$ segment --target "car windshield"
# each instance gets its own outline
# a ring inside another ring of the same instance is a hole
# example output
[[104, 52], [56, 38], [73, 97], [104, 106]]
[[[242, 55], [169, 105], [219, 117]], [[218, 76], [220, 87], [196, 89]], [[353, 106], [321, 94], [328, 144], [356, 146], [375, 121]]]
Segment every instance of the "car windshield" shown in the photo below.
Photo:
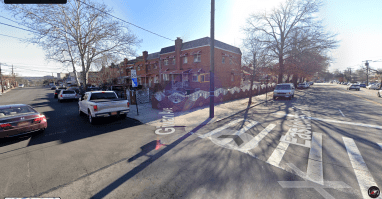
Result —
[[14, 107], [0, 108], [0, 118], [3, 117], [15, 116], [25, 114], [31, 113], [35, 113], [37, 112], [30, 107], [28, 106], [20, 106], [18, 107]]
[[113, 86], [112, 89], [114, 91], [123, 91], [123, 87], [121, 86]]
[[291, 86], [289, 85], [277, 85], [275, 89], [276, 90], [291, 90]]
[[66, 90], [62, 91], [62, 94], [75, 94], [75, 91], [70, 90], [64, 91]]
[[113, 93], [92, 93], [91, 96], [90, 100], [103, 99], [117, 99], [117, 96]]

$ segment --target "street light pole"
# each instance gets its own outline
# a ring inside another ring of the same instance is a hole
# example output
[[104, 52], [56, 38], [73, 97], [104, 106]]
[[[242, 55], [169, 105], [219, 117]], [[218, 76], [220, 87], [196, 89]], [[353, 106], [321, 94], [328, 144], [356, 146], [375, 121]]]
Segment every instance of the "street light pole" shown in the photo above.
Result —
[[1, 66], [1, 62], [0, 65], [0, 75], [1, 87], [1, 91], [3, 94], [3, 84], [2, 79]]
[[211, 36], [210, 51], [210, 118], [213, 118], [214, 116], [214, 16], [215, 4], [215, 0], [211, 0], [211, 28], [210, 32]]

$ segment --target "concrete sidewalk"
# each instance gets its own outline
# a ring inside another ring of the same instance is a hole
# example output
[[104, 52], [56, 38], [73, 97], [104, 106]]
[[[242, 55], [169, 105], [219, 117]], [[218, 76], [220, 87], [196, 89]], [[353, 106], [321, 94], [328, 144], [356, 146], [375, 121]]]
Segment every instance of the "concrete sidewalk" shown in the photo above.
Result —
[[[160, 140], [165, 144], [170, 143], [176, 139], [180, 136], [182, 136], [184, 132], [188, 132], [198, 126], [209, 118], [209, 106], [202, 106], [204, 107], [195, 108], [188, 111], [180, 112], [175, 112], [174, 117], [173, 126], [183, 129], [183, 133], [177, 133], [172, 135], [160, 136]], [[163, 110], [153, 109], [150, 102], [146, 104], [138, 104], [138, 110], [139, 114], [137, 116], [136, 105], [130, 105], [130, 112], [128, 117], [138, 120], [143, 123], [159, 128], [162, 126], [162, 116], [164, 115], [159, 113], [164, 111]], [[239, 99], [221, 103], [215, 105], [214, 112], [214, 118], [210, 120], [207, 124], [213, 123], [222, 120], [235, 114], [246, 109], [248, 105], [249, 98], [242, 98], [244, 99]], [[251, 107], [252, 107], [265, 102], [266, 94], [262, 94], [253, 97]], [[267, 100], [272, 100], [273, 95], [273, 91], [268, 93]]]

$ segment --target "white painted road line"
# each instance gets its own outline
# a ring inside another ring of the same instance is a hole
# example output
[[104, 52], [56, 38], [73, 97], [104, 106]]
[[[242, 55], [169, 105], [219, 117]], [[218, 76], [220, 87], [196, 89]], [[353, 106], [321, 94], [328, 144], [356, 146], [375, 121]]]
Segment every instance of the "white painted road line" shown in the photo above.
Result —
[[[289, 143], [280, 141], [278, 145], [273, 152], [266, 162], [274, 166], [279, 167], [279, 165], [289, 145]], [[287, 136], [290, 133], [291, 129], [291, 127], [286, 134]]]
[[323, 176], [322, 155], [322, 135], [321, 133], [313, 132], [311, 144], [311, 148], [309, 153], [309, 157], [307, 171], [307, 176], [311, 181], [324, 185]]
[[[374, 180], [371, 174], [368, 169], [366, 164], [363, 159], [360, 152], [357, 147], [353, 139], [345, 137], [343, 137], [343, 139], [349, 158], [355, 173], [358, 183], [359, 184], [361, 193], [364, 199], [369, 198], [368, 193], [368, 189], [372, 186], [378, 186]], [[377, 197], [381, 199], [381, 196]]]
[[255, 148], [262, 139], [277, 125], [274, 124], [270, 124], [257, 135], [248, 142], [241, 148], [244, 150], [249, 150]]
[[339, 110], [343, 117], [345, 117], [341, 110], [339, 108]]
[[242, 118], [232, 121], [229, 123], [210, 132], [203, 135], [199, 136], [201, 138], [205, 138], [210, 136], [223, 130], [231, 126], [244, 120], [244, 118]]
[[382, 143], [377, 143], [380, 147], [382, 150]]
[[[300, 116], [300, 118], [304, 118], [308, 119], [321, 121], [335, 123], [345, 124], [352, 125], [368, 127], [373, 128], [382, 129], [382, 126], [372, 125], [359, 123], [347, 122], [335, 120], [325, 119], [310, 117]], [[282, 115], [290, 117], [294, 117], [294, 115], [290, 114], [277, 113], [273, 113], [273, 114]]]
[[[252, 128], [253, 127], [258, 124], [258, 122], [249, 120], [248, 122], [249, 122], [246, 126], [240, 129], [240, 130], [233, 134], [231, 135], [235, 135], [239, 136], [244, 133], [248, 130]], [[231, 139], [224, 139], [220, 141], [221, 146], [222, 145], [225, 145], [234, 140]]]

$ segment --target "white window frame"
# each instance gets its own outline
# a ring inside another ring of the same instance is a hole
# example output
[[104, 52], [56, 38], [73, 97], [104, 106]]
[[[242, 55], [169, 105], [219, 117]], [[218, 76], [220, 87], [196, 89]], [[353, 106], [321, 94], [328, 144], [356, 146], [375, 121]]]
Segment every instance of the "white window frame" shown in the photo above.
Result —
[[157, 64], [155, 63], [153, 68], [156, 69], [157, 69]]
[[201, 55], [199, 54], [195, 54], [194, 57], [194, 63], [199, 62], [201, 62]]
[[166, 65], [167, 67], [168, 63], [168, 59], [165, 59], [164, 61], [164, 65]]
[[235, 81], [234, 80], [234, 74], [231, 74], [231, 82]]
[[172, 61], [172, 65], [175, 65], [176, 61], [175, 57]]
[[233, 64], [232, 58], [229, 59], [231, 65], [232, 64]]
[[223, 55], [222, 60], [223, 65], [225, 62], [225, 57]]
[[185, 57], [187, 56], [183, 57], [183, 63], [187, 63], [188, 61], [187, 57]]

